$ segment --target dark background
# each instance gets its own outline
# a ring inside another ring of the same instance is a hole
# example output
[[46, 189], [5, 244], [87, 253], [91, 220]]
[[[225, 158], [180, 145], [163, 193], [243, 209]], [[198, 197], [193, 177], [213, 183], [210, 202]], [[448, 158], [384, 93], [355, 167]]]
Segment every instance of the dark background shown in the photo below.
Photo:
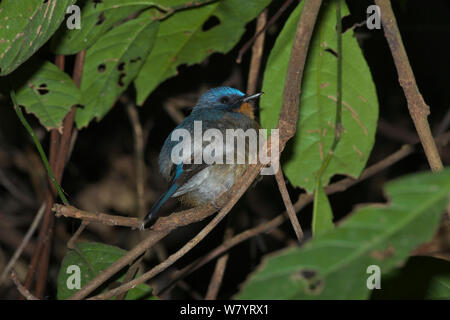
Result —
[[[72, 205], [88, 210], [131, 215], [135, 211], [133, 157], [134, 146], [130, 122], [124, 106], [119, 101], [100, 123], [94, 122], [79, 132], [70, 162], [66, 168], [62, 185]], [[162, 83], [139, 109], [139, 115], [147, 137], [145, 159], [147, 167], [146, 196], [148, 208], [168, 186], [157, 170], [157, 156], [165, 138], [176, 125], [164, 108], [169, 105], [179, 106], [184, 114], [188, 114], [198, 97], [207, 89], [222, 85], [229, 85], [245, 91], [251, 51], [246, 54], [241, 64], [236, 63], [237, 53], [254, 34], [255, 21], [247, 25], [247, 31], [237, 46], [227, 54], [213, 54], [198, 66], [179, 66], [179, 75]], [[1, 97], [0, 118], [0, 270], [4, 267], [19, 244], [43, 199], [46, 181], [45, 172], [29, 135], [19, 121], [6, 97]], [[393, 1], [393, 6], [406, 49], [420, 90], [431, 111], [429, 122], [434, 133], [445, 132], [449, 127], [442, 122], [450, 107], [450, 59], [448, 44], [450, 29], [450, 2], [445, 0], [423, 1], [422, 0]], [[365, 26], [355, 27], [355, 33], [371, 71], [378, 93], [380, 116], [375, 145], [367, 165], [379, 161], [400, 148], [402, 144], [416, 142], [417, 138], [397, 76], [390, 52], [381, 30], [368, 30]], [[285, 210], [274, 177], [267, 176], [246, 193], [224, 221], [202, 242], [173, 266], [170, 271], [178, 269], [209, 252], [223, 241], [223, 233], [227, 225], [232, 226], [235, 234], [272, 218]], [[265, 254], [285, 247], [295, 241], [295, 234], [287, 222], [279, 228], [280, 232], [260, 235], [235, 247], [231, 251], [219, 298], [230, 298]], [[345, 192], [330, 196], [330, 200], [336, 220], [348, 214], [357, 203], [386, 202], [382, 192], [383, 184], [387, 181], [406, 174], [429, 169], [424, 153], [419, 148], [416, 153]], [[47, 298], [54, 299], [57, 273], [66, 248], [65, 244], [78, 227], [78, 221], [58, 217], [56, 227]], [[82, 241], [99, 241], [130, 250], [142, 236], [138, 231], [91, 225], [82, 237]], [[198, 232], [210, 219], [194, 225], [178, 229], [165, 238], [158, 250], [147, 255], [144, 261], [147, 268], [158, 262], [158, 257], [173, 253]], [[195, 298], [205, 293], [216, 262], [211, 262], [185, 279], [187, 291], [177, 287], [163, 297], [178, 298]], [[297, 3], [296, 0], [267, 32], [260, 81], [268, 55], [280, 30]], [[366, 9], [373, 1], [346, 1], [352, 15], [343, 19], [345, 29], [366, 20]], [[35, 244], [32, 240], [16, 268], [19, 275], [24, 275]], [[43, 145], [48, 146], [49, 136], [33, 116], [27, 116]], [[300, 213], [300, 221], [308, 239], [311, 220], [311, 204]], [[13, 299], [19, 295], [13, 285], [0, 286], [0, 298]], [[440, 148], [440, 154], [445, 166], [450, 160], [450, 147]], [[269, 8], [269, 18], [276, 13], [284, 1], [273, 1]], [[177, 202], [173, 199], [161, 209], [167, 214], [178, 208]], [[303, 191], [288, 185], [293, 203]], [[167, 273], [163, 273], [154, 283], [158, 286], [167, 283]], [[46, 46], [38, 54], [53, 60]], [[134, 90], [129, 88], [128, 96], [134, 98]], [[332, 182], [342, 178], [334, 177]]]

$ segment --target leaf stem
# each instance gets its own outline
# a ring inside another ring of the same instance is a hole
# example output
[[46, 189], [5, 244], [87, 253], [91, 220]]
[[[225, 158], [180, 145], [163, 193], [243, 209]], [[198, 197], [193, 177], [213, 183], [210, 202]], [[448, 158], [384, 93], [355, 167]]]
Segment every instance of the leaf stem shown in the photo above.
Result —
[[316, 180], [316, 190], [320, 187], [321, 183], [321, 179], [323, 174], [327, 168], [335, 151], [340, 140], [342, 129], [342, 33], [341, 10], [341, 0], [336, 0], [336, 17], [337, 23], [336, 27], [337, 43], [337, 93], [335, 127], [335, 131], [334, 140], [332, 145], [321, 167], [318, 172]]
[[43, 162], [49, 176], [54, 186], [57, 191], [60, 198], [65, 205], [69, 205], [69, 204], [63, 192], [54, 175], [42, 146], [36, 136], [33, 130], [25, 118], [20, 107], [17, 102], [15, 92], [12, 88], [10, 91], [11, 100], [13, 101], [14, 109], [20, 120], [32, 138]]

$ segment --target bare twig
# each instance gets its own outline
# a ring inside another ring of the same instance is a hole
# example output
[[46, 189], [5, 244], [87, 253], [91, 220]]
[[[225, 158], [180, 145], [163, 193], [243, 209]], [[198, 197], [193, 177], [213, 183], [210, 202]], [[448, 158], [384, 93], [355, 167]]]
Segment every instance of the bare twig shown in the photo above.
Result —
[[[123, 281], [123, 283], [126, 283], [132, 280], [136, 274], [139, 268], [141, 262], [144, 256], [145, 255], [141, 255], [141, 257], [136, 260], [127, 271], [127, 273]], [[116, 300], [123, 300], [125, 297], [127, 293], [128, 292], [124, 292], [118, 295]]]
[[286, 208], [286, 212], [287, 212], [290, 220], [295, 232], [298, 241], [301, 241], [303, 237], [303, 232], [299, 222], [294, 208], [290, 199], [288, 191], [285, 183], [283, 174], [281, 169], [279, 169], [275, 175], [276, 180]]
[[[44, 241], [44, 245], [39, 264], [39, 270], [37, 276], [36, 288], [35, 293], [38, 297], [43, 297], [47, 281], [51, 248], [51, 241], [53, 236], [54, 216], [51, 211], [54, 201], [54, 197], [52, 196], [47, 199], [49, 200], [44, 218], [43, 228], [45, 236]], [[57, 156], [55, 164], [56, 177], [59, 183], [61, 182], [65, 165], [68, 157], [76, 107], [72, 106], [70, 111], [65, 117], [63, 121], [63, 131], [60, 138]], [[86, 50], [83, 50], [77, 54], [74, 67], [73, 78], [76, 85], [80, 88], [81, 82], [82, 72], [84, 64]]]
[[101, 213], [92, 213], [81, 210], [71, 206], [66, 206], [58, 204], [55, 204], [52, 209], [52, 210], [58, 217], [62, 216], [74, 218], [90, 222], [97, 222], [108, 225], [113, 226], [122, 226], [134, 228], [139, 228], [139, 225], [143, 222], [136, 218], [134, 218], [112, 215]]
[[0, 277], [0, 284], [2, 284], [6, 278], [11, 269], [13, 268], [17, 261], [20, 257], [24, 249], [30, 241], [31, 237], [37, 228], [43, 216], [45, 208], [45, 204], [42, 204], [37, 213], [32, 223], [24, 237], [21, 243], [18, 247], [14, 253], [12, 257], [3, 271]]
[[249, 71], [247, 86], [247, 94], [252, 94], [256, 93], [258, 82], [258, 77], [261, 64], [262, 56], [264, 47], [265, 33], [260, 31], [262, 31], [267, 20], [267, 8], [258, 16], [255, 34], [256, 39], [252, 48], [252, 55], [250, 64]]
[[278, 19], [281, 15], [289, 6], [293, 1], [294, 0], [286, 0], [277, 12], [262, 29], [258, 32], [240, 49], [237, 60], [236, 61], [237, 63], [241, 63], [243, 55], [246, 53], [251, 46], [256, 40], [259, 35], [267, 30], [269, 26], [273, 25]]
[[[49, 207], [52, 203], [54, 197], [50, 185], [46, 192], [46, 207], [44, 213], [44, 218], [38, 235], [37, 246], [28, 268], [28, 272], [24, 284], [27, 289], [30, 290], [33, 283], [33, 281], [39, 262], [42, 252], [46, 242], [49, 223], [52, 218], [47, 214]], [[45, 153], [41, 150], [40, 143], [35, 143], [38, 148], [40, 154], [43, 162], [46, 167], [49, 178], [53, 184], [57, 187], [59, 193], [62, 194], [57, 181], [57, 176], [55, 177], [52, 172], [54, 171], [60, 138], [59, 134], [56, 129], [51, 130], [50, 145], [50, 156], [49, 163], [47, 163]], [[61, 198], [64, 199], [64, 194]]]
[[[215, 269], [211, 278], [206, 295], [205, 296], [205, 300], [216, 300], [222, 282], [229, 256], [230, 255], [226, 254], [219, 258], [216, 264]], [[229, 226], [225, 231], [224, 238], [224, 242], [230, 239], [233, 235], [233, 229]]]
[[135, 153], [135, 170], [136, 192], [137, 214], [138, 217], [142, 218], [146, 215], [145, 200], [145, 182], [146, 176], [145, 172], [144, 149], [144, 140], [142, 127], [139, 119], [139, 115], [136, 109], [136, 105], [124, 95], [122, 97], [122, 102], [126, 104], [126, 109], [132, 126], [133, 132], [134, 145]]
[[40, 300], [35, 296], [25, 287], [21, 284], [17, 277], [16, 273], [13, 271], [11, 271], [10, 276], [12, 280], [16, 286], [21, 295], [28, 300]]
[[427, 118], [430, 112], [429, 107], [425, 102], [418, 89], [413, 72], [409, 63], [408, 57], [406, 53], [392, 8], [389, 0], [375, 0], [376, 4], [380, 7], [381, 15], [381, 19], [383, 26], [385, 36], [390, 48], [398, 74], [399, 82], [403, 89], [408, 105], [409, 112], [413, 121], [426, 155], [428, 161], [432, 171], [439, 171], [443, 169], [443, 165], [441, 160], [434, 140], [430, 128]]
[[[82, 220], [80, 225], [77, 230], [72, 236], [67, 243], [67, 247], [70, 249], [75, 250], [76, 248], [76, 242], [80, 236], [81, 234], [90, 222], [86, 220]], [[53, 211], [53, 208], [52, 209]]]

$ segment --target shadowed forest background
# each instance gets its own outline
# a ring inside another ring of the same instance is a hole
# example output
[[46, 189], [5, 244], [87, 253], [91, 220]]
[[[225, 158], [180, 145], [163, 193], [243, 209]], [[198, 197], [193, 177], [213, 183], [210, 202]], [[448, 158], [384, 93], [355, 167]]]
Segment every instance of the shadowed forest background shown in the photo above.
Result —
[[[329, 199], [335, 223], [363, 204], [387, 202], [383, 188], [388, 181], [413, 173], [429, 171], [429, 166], [415, 130], [383, 30], [370, 30], [364, 25], [357, 26], [366, 20], [366, 9], [373, 1], [345, 1], [351, 14], [343, 18], [343, 31], [354, 27], [354, 33], [372, 75], [378, 100], [379, 110], [375, 139], [366, 167], [381, 161], [405, 144], [417, 145], [412, 154], [343, 192], [330, 195]], [[85, 211], [137, 217], [135, 145], [132, 121], [126, 105], [136, 99], [136, 90], [131, 86], [100, 121], [92, 121], [78, 132], [69, 161], [66, 166], [61, 186], [70, 204]], [[167, 183], [159, 173], [157, 159], [164, 140], [182, 117], [188, 115], [202, 93], [213, 87], [229, 86], [246, 91], [252, 49], [245, 52], [240, 63], [236, 62], [239, 52], [255, 34], [256, 18], [245, 26], [245, 32], [237, 44], [226, 54], [214, 52], [199, 64], [178, 66], [176, 75], [160, 83], [140, 107], [136, 108], [143, 131], [145, 170], [145, 209], [149, 208], [167, 188]], [[0, 96], [0, 272], [3, 270], [22, 240], [36, 213], [45, 198], [48, 180], [46, 171], [33, 142], [17, 116], [7, 91]], [[421, 95], [432, 111], [428, 118], [434, 137], [447, 133], [450, 126], [450, 62], [447, 41], [450, 30], [450, 2], [442, 0], [430, 1], [391, 1], [405, 47]], [[265, 176], [246, 192], [224, 220], [200, 243], [170, 267], [147, 283], [158, 292], [169, 284], [172, 275], [220, 245], [224, 240], [225, 229], [231, 229], [234, 235], [268, 221], [286, 209], [273, 176]], [[297, 240], [291, 224], [287, 221], [277, 228], [257, 235], [230, 249], [223, 280], [217, 299], [229, 299], [236, 295], [267, 254], [292, 246], [297, 246]], [[426, 298], [428, 282], [424, 278], [415, 284], [404, 280], [409, 276], [416, 277], [425, 259], [438, 266], [433, 272], [449, 279], [448, 264], [450, 257], [450, 232], [449, 219], [444, 217], [432, 242], [417, 253], [426, 257], [411, 256], [403, 265], [405, 271], [382, 279], [383, 290], [374, 291], [370, 298]], [[57, 281], [62, 261], [68, 250], [67, 243], [81, 223], [77, 219], [57, 217], [55, 224], [44, 299], [57, 299]], [[91, 223], [79, 238], [78, 242], [97, 242], [130, 250], [144, 238], [145, 233], [127, 228]], [[200, 222], [176, 229], [145, 254], [141, 264], [144, 271], [164, 260], [198, 233], [214, 216]], [[158, 296], [165, 299], [203, 299], [216, 264], [215, 258]], [[264, 71], [269, 55], [282, 28], [299, 3], [294, 0], [266, 31], [257, 91], [262, 89]], [[14, 267], [18, 277], [23, 282], [38, 241], [35, 233]], [[313, 206], [311, 202], [297, 214], [304, 233], [303, 243], [310, 240]], [[51, 135], [32, 114], [25, 115], [47, 153]], [[0, 299], [16, 299], [20, 297], [15, 285], [8, 279], [0, 285]], [[55, 58], [48, 42], [34, 55], [53, 62]], [[438, 147], [444, 167], [450, 163], [450, 146], [446, 143]], [[161, 208], [165, 216], [182, 208], [174, 198]], [[269, 19], [277, 13], [285, 1], [274, 0], [267, 6]], [[292, 202], [305, 192], [302, 188], [295, 187], [285, 179]], [[65, 70], [70, 73], [75, 63], [75, 55], [66, 55]], [[221, 23], [217, 18], [210, 18], [201, 27], [206, 31]], [[334, 175], [330, 183], [344, 179], [344, 175]], [[351, 70], [344, 70], [344, 77], [351, 77]], [[115, 278], [107, 285], [114, 287]], [[282, 159], [290, 152], [288, 146]]]

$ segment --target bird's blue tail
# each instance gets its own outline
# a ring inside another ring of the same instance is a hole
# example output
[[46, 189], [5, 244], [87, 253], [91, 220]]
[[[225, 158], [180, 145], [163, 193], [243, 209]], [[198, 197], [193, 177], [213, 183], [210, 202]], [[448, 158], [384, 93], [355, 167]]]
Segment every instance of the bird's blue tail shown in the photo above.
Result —
[[157, 217], [157, 213], [161, 207], [176, 191], [179, 187], [178, 185], [174, 183], [169, 189], [166, 193], [164, 193], [152, 207], [149, 212], [145, 217], [142, 223], [140, 228], [141, 230], [145, 229], [148, 224], [152, 221], [154, 221]]

